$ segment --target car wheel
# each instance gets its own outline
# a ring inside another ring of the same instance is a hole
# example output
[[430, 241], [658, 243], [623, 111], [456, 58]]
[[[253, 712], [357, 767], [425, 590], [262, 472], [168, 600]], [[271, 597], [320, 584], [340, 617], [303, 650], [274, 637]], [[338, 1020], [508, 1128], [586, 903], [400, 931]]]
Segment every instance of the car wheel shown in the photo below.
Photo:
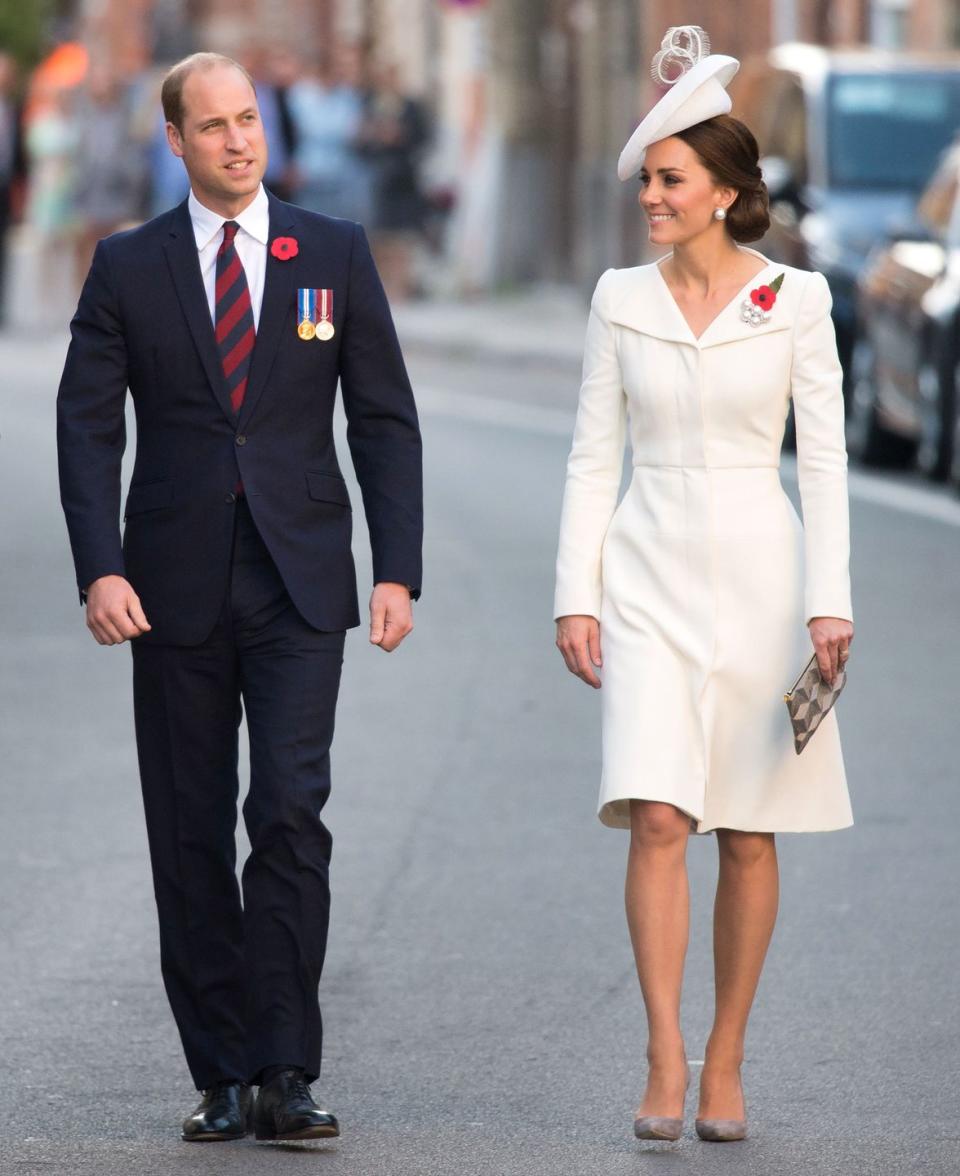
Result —
[[872, 346], [866, 338], [859, 336], [853, 345], [851, 357], [851, 387], [847, 434], [849, 451], [866, 466], [885, 469], [909, 469], [916, 461], [917, 442], [885, 428], [879, 416], [876, 400], [876, 383], [875, 360]]
[[847, 413], [847, 446], [850, 454], [859, 458], [862, 454], [869, 424], [869, 418], [873, 405], [873, 383], [872, 376], [874, 363], [872, 346], [866, 337], [858, 336], [853, 348], [850, 369], [850, 392], [845, 398]]
[[[960, 378], [960, 361], [945, 347], [943, 356], [932, 376], [930, 388], [930, 403], [924, 402], [924, 440], [929, 428], [930, 440], [921, 452], [925, 460], [924, 471], [935, 481], [947, 481], [952, 475], [956, 452], [956, 438], [958, 426], [958, 382]], [[926, 421], [928, 414], [930, 419], [929, 426]]]
[[943, 462], [946, 480], [953, 480], [960, 490], [960, 356], [953, 365], [947, 386], [941, 389], [944, 425]]

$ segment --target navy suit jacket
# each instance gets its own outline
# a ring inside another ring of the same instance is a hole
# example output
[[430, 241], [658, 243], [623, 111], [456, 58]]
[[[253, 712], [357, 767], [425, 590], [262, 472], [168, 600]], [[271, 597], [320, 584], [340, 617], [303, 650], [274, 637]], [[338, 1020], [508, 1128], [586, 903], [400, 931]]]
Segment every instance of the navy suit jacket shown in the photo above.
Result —
[[[299, 612], [315, 629], [338, 630], [359, 624], [356, 578], [351, 551], [351, 507], [335, 451], [332, 424], [338, 379], [348, 422], [348, 443], [362, 495], [372, 547], [374, 580], [404, 583], [418, 596], [421, 580], [422, 506], [421, 442], [415, 405], [386, 299], [361, 226], [299, 209], [270, 196], [270, 242], [282, 235], [296, 239], [298, 255], [283, 261], [268, 253], [263, 301], [244, 405], [234, 414], [224, 381], [187, 204], [99, 243], [71, 327], [72, 338], [58, 394], [58, 442], [61, 492], [80, 590], [107, 573], [126, 576], [140, 597], [152, 630], [138, 640], [188, 645], [202, 642], [213, 628], [228, 589], [236, 487], [241, 479], [253, 518]], [[297, 288], [333, 289], [334, 339], [303, 341], [297, 335]], [[125, 444], [124, 407], [128, 387], [135, 407], [137, 430], [136, 460], [120, 533], [121, 459]]]

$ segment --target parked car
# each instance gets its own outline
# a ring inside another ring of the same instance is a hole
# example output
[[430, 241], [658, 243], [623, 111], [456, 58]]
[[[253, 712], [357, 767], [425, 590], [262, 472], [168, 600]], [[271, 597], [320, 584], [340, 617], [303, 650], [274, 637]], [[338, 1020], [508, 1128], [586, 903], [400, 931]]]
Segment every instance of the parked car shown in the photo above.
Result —
[[774, 259], [825, 273], [833, 296], [833, 311], [849, 406], [856, 325], [855, 295], [857, 278], [871, 249], [909, 219], [918, 196], [960, 123], [960, 54], [893, 54], [876, 50], [831, 50], [804, 44], [787, 44], [746, 62], [731, 87], [734, 114], [743, 118], [758, 136], [764, 174], [771, 197], [772, 227], [758, 247]]
[[873, 252], [858, 282], [859, 337], [855, 356], [851, 446], [868, 464], [903, 468], [918, 463], [932, 478], [943, 481], [955, 475], [959, 454], [957, 442], [958, 419], [957, 382], [960, 377], [960, 141], [946, 153], [916, 207], [912, 226]]

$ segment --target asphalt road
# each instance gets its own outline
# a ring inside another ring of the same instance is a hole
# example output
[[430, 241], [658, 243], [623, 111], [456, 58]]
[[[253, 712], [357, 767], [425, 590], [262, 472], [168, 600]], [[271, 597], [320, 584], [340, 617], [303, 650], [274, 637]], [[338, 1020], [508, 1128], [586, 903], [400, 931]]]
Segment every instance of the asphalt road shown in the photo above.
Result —
[[[15, 1174], [321, 1173], [330, 1176], [604, 1176], [641, 1172], [762, 1176], [954, 1173], [960, 1169], [957, 850], [951, 820], [957, 785], [956, 673], [960, 662], [960, 506], [920, 487], [857, 479], [853, 504], [857, 637], [841, 719], [857, 825], [841, 834], [782, 837], [783, 909], [753, 1018], [745, 1077], [752, 1136], [744, 1145], [702, 1145], [689, 1127], [678, 1145], [637, 1144], [630, 1121], [643, 1084], [644, 1023], [620, 904], [626, 836], [600, 827], [594, 815], [598, 770], [597, 698], [564, 672], [551, 640], [552, 561], [575, 378], [565, 369], [412, 356], [423, 405], [428, 477], [427, 579], [410, 645], [388, 659], [351, 634], [334, 753], [334, 916], [323, 994], [328, 1046], [320, 1095], [342, 1117], [343, 1138], [326, 1146], [182, 1145], [177, 1125], [195, 1101], [160, 982], [156, 930], [138, 788], [129, 697], [129, 651], [96, 647], [82, 625], [56, 491], [52, 408], [64, 341], [0, 340], [0, 920], [0, 1172]], [[712, 1005], [709, 923], [716, 861], [712, 837], [690, 844], [694, 922], [683, 1009], [691, 1059], [701, 1058]]]

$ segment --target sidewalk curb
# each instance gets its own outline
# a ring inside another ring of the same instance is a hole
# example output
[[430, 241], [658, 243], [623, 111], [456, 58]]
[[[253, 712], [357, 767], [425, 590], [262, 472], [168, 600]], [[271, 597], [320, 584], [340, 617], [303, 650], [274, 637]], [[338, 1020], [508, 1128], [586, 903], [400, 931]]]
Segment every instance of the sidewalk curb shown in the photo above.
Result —
[[458, 359], [491, 359], [503, 362], [547, 364], [567, 369], [581, 366], [588, 309], [575, 290], [561, 288], [471, 302], [440, 301], [406, 303], [394, 308], [394, 320], [403, 347]]
[[462, 339], [443, 339], [429, 333], [410, 330], [398, 324], [398, 332], [403, 351], [413, 353], [420, 352], [452, 360], [491, 360], [520, 364], [552, 365], [567, 370], [572, 366], [578, 371], [582, 362], [582, 352], [562, 354], [543, 348], [515, 347], [508, 344], [492, 344], [488, 341], [473, 341]]

